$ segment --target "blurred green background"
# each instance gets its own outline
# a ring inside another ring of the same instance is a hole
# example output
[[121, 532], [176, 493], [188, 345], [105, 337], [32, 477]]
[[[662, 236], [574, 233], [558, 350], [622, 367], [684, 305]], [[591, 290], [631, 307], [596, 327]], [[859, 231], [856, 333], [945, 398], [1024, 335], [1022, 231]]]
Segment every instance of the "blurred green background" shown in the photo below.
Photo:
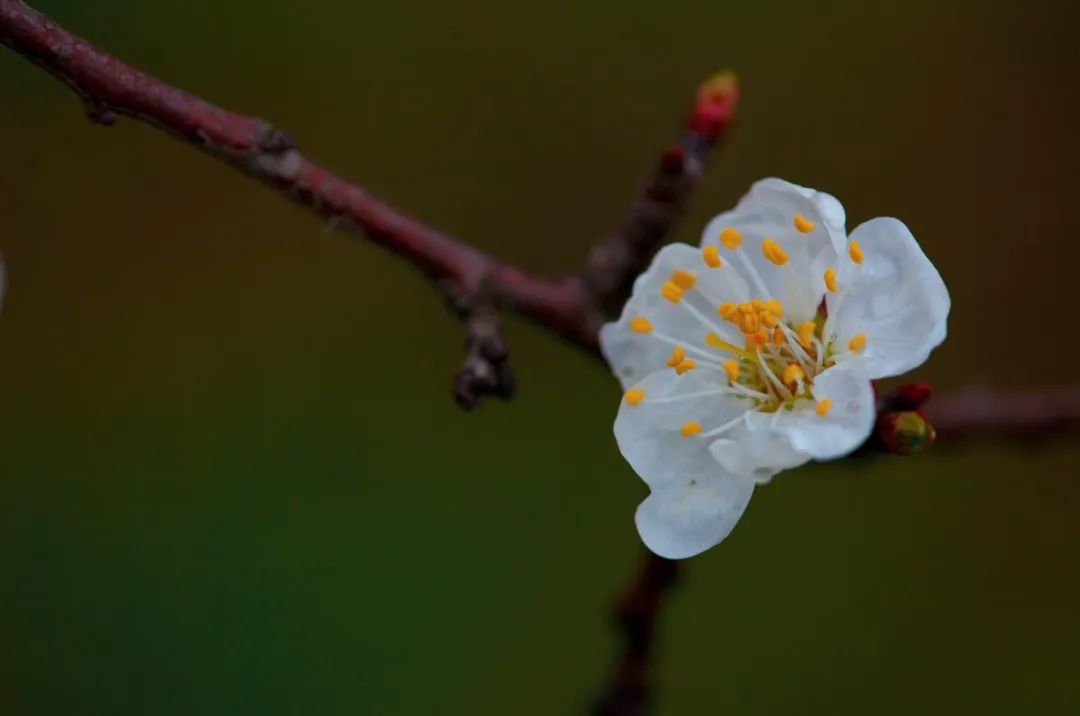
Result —
[[[646, 491], [618, 454], [609, 432], [620, 392], [604, 366], [522, 321], [508, 321], [519, 397], [464, 415], [448, 399], [463, 333], [434, 292], [402, 262], [330, 228], [229, 168], [131, 120], [107, 130], [87, 122], [68, 90], [3, 47], [0, 51], [0, 241], [10, 280], [0, 323], [0, 712], [8, 714], [579, 714], [606, 678], [615, 647], [608, 610], [641, 555], [631, 514]], [[534, 270], [568, 270], [619, 217], [660, 151], [674, 136], [697, 81], [721, 66], [738, 70], [745, 90], [740, 120], [677, 235], [687, 241], [759, 177], [774, 175], [833, 192], [846, 204], [851, 226], [881, 213], [903, 217], [947, 279], [954, 299], [950, 339], [917, 374], [945, 389], [977, 383], [1017, 386], [1075, 382], [1078, 227], [1074, 172], [1080, 160], [1075, 2], [932, 2], [446, 2], [41, 0], [33, 5], [124, 59], [215, 102], [265, 117], [292, 132], [310, 154], [433, 224]], [[662, 620], [659, 713], [1076, 713], [1080, 706], [1079, 445], [1067, 439], [1036, 445], [941, 446], [927, 456], [813, 466], [763, 486], [730, 540], [691, 563]]]

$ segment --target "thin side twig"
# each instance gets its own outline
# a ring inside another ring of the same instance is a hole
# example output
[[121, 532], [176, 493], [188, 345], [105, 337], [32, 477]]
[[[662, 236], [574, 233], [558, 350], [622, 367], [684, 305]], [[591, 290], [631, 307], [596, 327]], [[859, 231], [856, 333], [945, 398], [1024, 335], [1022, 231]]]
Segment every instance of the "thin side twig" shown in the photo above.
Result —
[[1025, 440], [1040, 439], [1080, 428], [1080, 386], [1063, 386], [1021, 390], [1009, 392], [982, 386], [975, 386], [935, 399], [928, 404], [925, 411], [938, 436], [951, 443], [974, 438], [1001, 437]]
[[592, 707], [593, 716], [639, 716], [648, 712], [652, 701], [655, 637], [660, 609], [664, 597], [677, 581], [679, 563], [645, 551], [642, 565], [636, 578], [619, 601], [616, 616], [622, 643], [616, 666], [607, 689]]
[[630, 293], [633, 281], [646, 267], [651, 256], [670, 233], [682, 213], [691, 194], [703, 176], [711, 151], [730, 125], [739, 100], [739, 88], [734, 74], [721, 71], [699, 85], [694, 104], [679, 141], [667, 149], [625, 219], [615, 232], [593, 247], [586, 261], [583, 276], [590, 294], [608, 317], [616, 316]]

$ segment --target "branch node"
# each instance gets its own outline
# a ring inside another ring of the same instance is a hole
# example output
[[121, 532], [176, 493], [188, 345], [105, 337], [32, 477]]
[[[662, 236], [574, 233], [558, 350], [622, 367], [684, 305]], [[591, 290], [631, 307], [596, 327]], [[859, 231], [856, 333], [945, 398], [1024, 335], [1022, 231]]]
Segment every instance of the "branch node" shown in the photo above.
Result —
[[296, 143], [291, 134], [285, 131], [265, 123], [260, 127], [257, 145], [257, 149], [262, 152], [277, 154], [283, 153], [289, 150], [296, 149]]
[[474, 293], [444, 282], [443, 287], [453, 311], [466, 322], [466, 357], [455, 377], [454, 386], [455, 401], [462, 409], [469, 411], [479, 406], [487, 397], [492, 396], [505, 400], [511, 398], [514, 392], [515, 382], [509, 363], [509, 351], [501, 334], [494, 298], [485, 287]]
[[83, 104], [85, 115], [89, 120], [107, 127], [113, 126], [118, 119], [118, 115], [105, 104], [97, 102], [87, 97], [83, 97]]

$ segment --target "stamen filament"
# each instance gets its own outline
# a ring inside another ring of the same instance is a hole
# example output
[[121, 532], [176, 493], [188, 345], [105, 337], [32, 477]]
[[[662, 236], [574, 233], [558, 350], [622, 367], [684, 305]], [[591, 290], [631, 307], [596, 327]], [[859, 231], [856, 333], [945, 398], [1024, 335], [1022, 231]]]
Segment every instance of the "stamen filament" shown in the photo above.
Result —
[[791, 393], [785, 385], [779, 379], [768, 365], [763, 356], [760, 350], [757, 353], [757, 358], [764, 374], [777, 390], [785, 397], [792, 397]]
[[787, 340], [792, 353], [804, 370], [808, 370], [810, 365], [812, 365], [814, 361], [803, 349], [800, 343], [800, 337], [795, 335], [795, 332], [782, 322], [777, 326], [784, 334]]
[[650, 335], [654, 338], [673, 347], [680, 346], [684, 349], [685, 353], [695, 355], [702, 364], [719, 367], [719, 364], [714, 362], [715, 356], [707, 351], [694, 345], [675, 338], [667, 334], [660, 332], [654, 330]]
[[715, 395], [740, 395], [744, 394], [732, 387], [722, 387], [712, 388], [682, 395], [672, 396], [650, 399], [648, 404], [670, 404]]
[[738, 383], [734, 383], [729, 386], [737, 392], [749, 397], [764, 401], [766, 401], [770, 398], [769, 394], [754, 390]]
[[[712, 332], [716, 333], [719, 337], [720, 334], [725, 332], [722, 327], [714, 323], [700, 311], [689, 303], [688, 301], [683, 301], [679, 303], [686, 308], [698, 321]], [[704, 355], [708, 356], [708, 352]]]
[[743, 413], [737, 417], [715, 428], [703, 433], [699, 433], [701, 438], [711, 438], [726, 432], [736, 426], [740, 422], [745, 420], [747, 413]]
[[761, 277], [758, 273], [749, 259], [745, 254], [741, 247], [733, 251], [740, 260], [761, 296], [772, 297], [767, 289]]
[[824, 365], [825, 351], [823, 344], [815, 335], [812, 339], [816, 352], [816, 367], [818, 372], [822, 371]]
[[706, 344], [719, 350], [726, 350], [746, 359], [752, 359], [753, 357], [751, 353], [723, 340], [715, 333], [708, 333], [705, 338]]

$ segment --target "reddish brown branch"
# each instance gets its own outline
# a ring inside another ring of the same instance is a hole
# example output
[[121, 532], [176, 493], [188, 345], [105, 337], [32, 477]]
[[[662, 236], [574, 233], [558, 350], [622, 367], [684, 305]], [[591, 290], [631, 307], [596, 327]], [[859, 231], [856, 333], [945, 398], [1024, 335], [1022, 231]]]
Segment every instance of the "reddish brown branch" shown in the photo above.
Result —
[[593, 706], [594, 716], [637, 716], [646, 713], [651, 703], [653, 656], [657, 620], [663, 597], [675, 583], [679, 563], [645, 552], [642, 567], [635, 581], [620, 600], [616, 616], [623, 643], [614, 674], [608, 689]]
[[723, 135], [733, 119], [739, 96], [738, 84], [733, 74], [724, 71], [701, 83], [681, 140], [667, 149], [620, 228], [591, 250], [582, 275], [591, 294], [608, 317], [617, 315], [630, 292], [634, 280], [645, 268], [654, 252], [669, 234], [673, 226], [683, 212], [686, 202], [703, 175], [712, 148]]
[[482, 285], [517, 310], [575, 342], [594, 348], [596, 318], [578, 279], [544, 279], [498, 261], [491, 256], [419, 222], [316, 163], [296, 149], [290, 136], [259, 119], [222, 109], [129, 66], [55, 24], [19, 0], [0, 0], [0, 41], [63, 81], [82, 98], [91, 118], [111, 125], [120, 114], [154, 125], [274, 187], [309, 210], [352, 229], [410, 261], [428, 277], [463, 292], [474, 292]]
[[987, 387], [972, 387], [960, 392], [935, 399], [928, 404], [925, 411], [939, 438], [944, 438], [950, 443], [969, 438], [994, 436], [1021, 439], [1041, 438], [1080, 428], [1080, 386], [1062, 386], [1011, 392], [1005, 392]]
[[1080, 427], [1080, 386], [1066, 386], [1007, 392], [985, 387], [972, 387], [931, 400], [932, 391], [929, 383], [906, 384], [879, 399], [877, 427], [860, 452], [886, 452], [905, 455], [916, 453], [928, 447], [942, 437], [951, 445], [967, 439], [990, 438], [1028, 441], [1052, 437]]
[[[666, 235], [701, 176], [708, 153], [733, 117], [738, 91], [731, 75], [719, 75], [701, 86], [681, 141], [668, 150], [619, 232], [595, 249], [582, 274], [559, 278], [542, 278], [510, 265], [423, 224], [309, 159], [296, 148], [290, 136], [260, 119], [222, 109], [136, 69], [65, 30], [19, 0], [0, 0], [0, 42], [55, 75], [81, 97], [90, 117], [110, 126], [121, 114], [156, 126], [270, 185], [300, 205], [404, 257], [449, 293], [455, 303], [477, 304], [471, 297], [483, 289], [486, 303], [503, 305], [537, 321], [570, 341], [596, 352], [598, 326], [625, 301], [631, 281]], [[488, 380], [487, 368], [503, 371], [505, 347], [497, 336], [484, 338], [485, 350], [475, 351], [477, 330], [470, 331], [470, 358], [456, 385], [459, 402], [470, 405], [489, 394], [505, 394], [505, 380]], [[486, 335], [496, 323], [487, 319], [470, 325]], [[500, 354], [497, 360], [479, 357], [485, 354]], [[472, 398], [461, 400], [463, 385]]]
[[351, 221], [377, 241], [403, 254], [433, 278], [452, 278], [467, 286], [478, 281], [487, 260], [482, 254], [411, 220], [361, 190], [350, 185], [297, 152], [290, 137], [261, 120], [219, 108], [133, 68], [56, 25], [18, 0], [0, 0], [0, 41], [42, 67], [73, 89], [87, 104], [91, 117], [112, 124], [117, 115], [125, 115], [161, 128], [252, 175], [290, 193], [295, 200], [324, 215]]

